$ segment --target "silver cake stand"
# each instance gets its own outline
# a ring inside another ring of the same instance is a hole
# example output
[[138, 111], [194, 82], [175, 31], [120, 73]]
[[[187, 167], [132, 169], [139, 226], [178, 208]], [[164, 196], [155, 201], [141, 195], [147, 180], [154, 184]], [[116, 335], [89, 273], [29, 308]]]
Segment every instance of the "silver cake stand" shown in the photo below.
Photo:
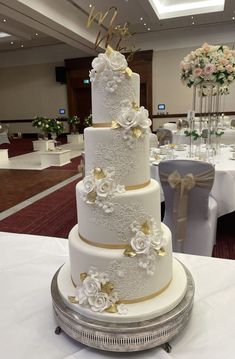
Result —
[[131, 352], [144, 350], [163, 345], [162, 346], [169, 353], [171, 348], [169, 341], [182, 331], [189, 319], [192, 311], [194, 294], [195, 288], [192, 276], [188, 269], [184, 266], [187, 277], [187, 288], [186, 293], [183, 299], [174, 309], [163, 315], [149, 320], [133, 323], [126, 324], [120, 323], [111, 323], [92, 320], [81, 315], [70, 308], [65, 304], [60, 295], [57, 283], [57, 278], [60, 268], [54, 275], [51, 285], [51, 292], [54, 310], [58, 326], [54, 333], [59, 334], [62, 330], [71, 337], [81, 343], [94, 348], [106, 351], [121, 352]]

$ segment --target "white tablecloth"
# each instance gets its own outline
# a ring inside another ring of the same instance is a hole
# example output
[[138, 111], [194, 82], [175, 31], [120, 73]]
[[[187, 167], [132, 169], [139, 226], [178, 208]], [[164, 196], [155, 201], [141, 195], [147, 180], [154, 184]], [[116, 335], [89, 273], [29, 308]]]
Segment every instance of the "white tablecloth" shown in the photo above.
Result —
[[[230, 146], [226, 146], [228, 147], [221, 148], [221, 154], [216, 156], [214, 159], [215, 169], [215, 178], [211, 193], [217, 202], [218, 206], [218, 217], [219, 217], [228, 213], [235, 211], [235, 160], [231, 160], [231, 150]], [[160, 183], [158, 173], [158, 166], [155, 165], [151, 165], [151, 177], [155, 179]], [[186, 151], [174, 151], [174, 155], [176, 156], [176, 159], [183, 158], [187, 158], [188, 152]], [[161, 189], [161, 201], [165, 200]]]
[[0, 281], [1, 285], [0, 308], [0, 357], [6, 359], [90, 359], [111, 358], [160, 359], [164, 358], [187, 359], [234, 359], [235, 319], [235, 261], [180, 254], [174, 255], [186, 265], [194, 277], [196, 290], [194, 307], [191, 319], [183, 332], [171, 342], [172, 352], [167, 354], [160, 347], [145, 352], [120, 354], [100, 352], [86, 347], [73, 340], [63, 333], [55, 336], [54, 331], [57, 325], [53, 315], [50, 291], [50, 286], [53, 275], [68, 257], [67, 240], [56, 238], [18, 234], [0, 232]]
[[1, 132], [0, 135], [0, 145], [6, 143], [10, 143], [9, 138], [8, 140], [8, 136], [6, 132]]

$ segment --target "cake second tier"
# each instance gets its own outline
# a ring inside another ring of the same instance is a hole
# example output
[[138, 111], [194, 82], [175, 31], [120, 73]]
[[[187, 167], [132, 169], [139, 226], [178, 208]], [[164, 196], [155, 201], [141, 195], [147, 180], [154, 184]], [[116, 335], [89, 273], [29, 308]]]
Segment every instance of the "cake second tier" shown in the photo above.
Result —
[[94, 128], [93, 127], [85, 129], [85, 159], [86, 175], [88, 175], [93, 169], [98, 167], [104, 169], [111, 167], [115, 169], [115, 180], [117, 184], [131, 187], [133, 189], [137, 187], [146, 186], [150, 179], [149, 152], [149, 137], [147, 133], [137, 140], [135, 140], [131, 146], [128, 146], [122, 129], [100, 128]]

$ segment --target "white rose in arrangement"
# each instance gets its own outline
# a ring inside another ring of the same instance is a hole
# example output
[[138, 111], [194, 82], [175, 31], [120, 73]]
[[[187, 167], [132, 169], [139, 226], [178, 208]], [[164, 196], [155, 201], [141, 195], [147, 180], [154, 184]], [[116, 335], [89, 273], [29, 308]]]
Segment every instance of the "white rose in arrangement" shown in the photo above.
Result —
[[127, 67], [127, 62], [124, 55], [123, 56], [120, 52], [114, 51], [112, 51], [108, 58], [108, 61], [110, 66], [112, 70], [117, 71], [125, 71], [125, 70]]
[[83, 180], [84, 187], [86, 192], [88, 193], [94, 190], [95, 186], [95, 181], [94, 177], [91, 176], [91, 175], [87, 175], [89, 176], [86, 176]]
[[98, 292], [96, 296], [90, 297], [89, 296], [88, 301], [92, 311], [97, 312], [102, 312], [107, 308], [109, 307], [111, 303], [110, 303], [109, 299], [108, 294], [102, 292]]
[[96, 187], [96, 191], [98, 196], [102, 197], [106, 197], [111, 194], [112, 194], [113, 190], [113, 180], [110, 178], [105, 178], [98, 181], [97, 180]]
[[132, 238], [131, 242], [131, 246], [136, 253], [139, 254], [147, 254], [149, 251], [151, 243], [150, 238], [147, 236], [142, 232], [137, 232], [134, 238]]
[[84, 294], [88, 297], [92, 297], [97, 295], [101, 288], [100, 282], [95, 278], [87, 277], [83, 280], [82, 287]]

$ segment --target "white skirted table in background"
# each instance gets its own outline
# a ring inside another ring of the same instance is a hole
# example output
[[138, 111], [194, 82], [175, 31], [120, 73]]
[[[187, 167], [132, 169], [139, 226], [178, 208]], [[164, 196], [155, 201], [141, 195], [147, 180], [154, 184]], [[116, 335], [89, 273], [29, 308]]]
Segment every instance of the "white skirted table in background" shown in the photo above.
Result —
[[0, 149], [0, 160], [1, 164], [3, 162], [8, 162], [9, 160], [8, 153], [8, 149]]
[[79, 145], [79, 147], [83, 147], [84, 145], [83, 135], [81, 134], [68, 134], [67, 137], [67, 142], [74, 145]]
[[36, 140], [31, 142], [33, 142], [33, 147], [34, 151], [44, 151], [53, 150], [55, 147], [55, 141], [53, 140]]
[[52, 151], [46, 151], [42, 152], [42, 151], [39, 152], [41, 164], [43, 167], [56, 166], [62, 166], [66, 164], [70, 163], [71, 155], [71, 150], [54, 150]]
[[0, 145], [3, 144], [7, 143], [8, 144], [10, 143], [7, 132], [0, 132]]
[[68, 240], [58, 238], [0, 232], [0, 279], [1, 287], [0, 306], [1, 310], [0, 333], [0, 352], [1, 358], [30, 359], [115, 359], [119, 358], [154, 359], [172, 358], [177, 359], [219, 359], [223, 358], [234, 359], [235, 309], [235, 261], [180, 254], [174, 254], [190, 271], [194, 278], [196, 291], [195, 300], [192, 316], [185, 330], [171, 342], [172, 350], [168, 355], [162, 348], [155, 348], [151, 350], [132, 354], [128, 353], [107, 353], [88, 348], [73, 340], [64, 333], [57, 336], [54, 332], [57, 325], [53, 313], [50, 289], [51, 281], [56, 271], [68, 259]]

